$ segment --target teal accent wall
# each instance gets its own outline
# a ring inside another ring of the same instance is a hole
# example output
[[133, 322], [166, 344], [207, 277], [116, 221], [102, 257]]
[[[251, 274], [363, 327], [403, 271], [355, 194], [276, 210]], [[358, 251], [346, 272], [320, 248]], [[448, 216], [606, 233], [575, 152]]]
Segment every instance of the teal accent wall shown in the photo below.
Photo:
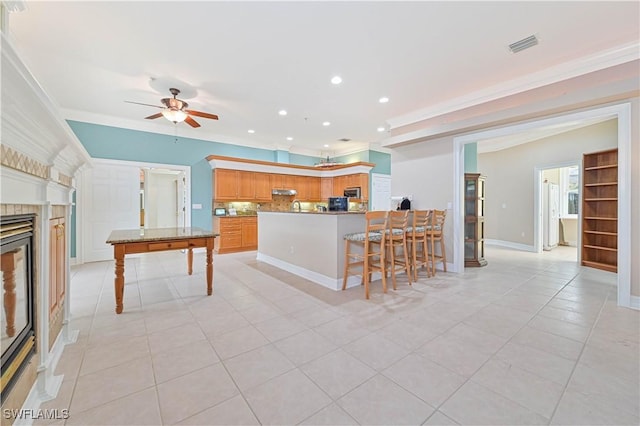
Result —
[[477, 173], [477, 143], [468, 143], [464, 145], [464, 165], [465, 163], [464, 169], [465, 173]]
[[389, 154], [376, 151], [369, 151], [369, 159], [368, 161], [375, 164], [375, 167], [371, 171], [371, 173], [385, 174], [390, 175], [391, 173], [391, 155]]
[[290, 163], [290, 156], [289, 152], [282, 150], [277, 150], [275, 151], [274, 152], [274, 157], [273, 161], [277, 163], [281, 163], [286, 164]]
[[[319, 157], [291, 154], [285, 151], [253, 148], [189, 138], [120, 128], [69, 120], [68, 124], [92, 158], [191, 166], [191, 203], [202, 204], [202, 210], [191, 210], [191, 220], [192, 226], [210, 230], [212, 226], [212, 171], [206, 157], [210, 155], [217, 155], [273, 162], [275, 158], [282, 161], [277, 162], [310, 166], [320, 161]], [[364, 161], [377, 163], [374, 172], [379, 173], [390, 173], [390, 155], [371, 151], [364, 151], [334, 160], [344, 162]], [[74, 208], [71, 227], [72, 236], [75, 235], [75, 210]], [[72, 238], [71, 255], [75, 257], [75, 238]]]

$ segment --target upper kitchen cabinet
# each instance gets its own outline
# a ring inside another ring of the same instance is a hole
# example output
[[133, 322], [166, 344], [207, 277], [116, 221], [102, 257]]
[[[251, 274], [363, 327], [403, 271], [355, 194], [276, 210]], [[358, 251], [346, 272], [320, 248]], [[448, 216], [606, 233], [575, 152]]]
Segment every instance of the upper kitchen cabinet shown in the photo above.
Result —
[[219, 201], [272, 201], [272, 190], [280, 189], [297, 191], [295, 198], [302, 201], [325, 201], [332, 196], [343, 196], [345, 188], [359, 187], [361, 192], [361, 201], [368, 201], [368, 195], [369, 173], [375, 164], [362, 162], [325, 167], [302, 166], [211, 155], [206, 158], [214, 171], [214, 200]]
[[254, 173], [255, 187], [255, 199], [258, 201], [270, 201], [272, 198], [271, 175], [267, 173]]
[[216, 169], [214, 171], [214, 199], [219, 200], [235, 200], [238, 195], [238, 170]]

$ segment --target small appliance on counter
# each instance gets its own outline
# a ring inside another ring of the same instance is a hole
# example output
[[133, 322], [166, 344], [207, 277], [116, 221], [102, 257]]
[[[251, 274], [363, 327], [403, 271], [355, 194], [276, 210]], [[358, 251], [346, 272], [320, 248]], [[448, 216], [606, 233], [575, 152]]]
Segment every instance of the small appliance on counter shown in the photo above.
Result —
[[329, 211], [348, 211], [348, 198], [346, 197], [329, 197], [328, 208]]
[[215, 208], [214, 211], [214, 215], [217, 216], [226, 216], [227, 213], [225, 208]]

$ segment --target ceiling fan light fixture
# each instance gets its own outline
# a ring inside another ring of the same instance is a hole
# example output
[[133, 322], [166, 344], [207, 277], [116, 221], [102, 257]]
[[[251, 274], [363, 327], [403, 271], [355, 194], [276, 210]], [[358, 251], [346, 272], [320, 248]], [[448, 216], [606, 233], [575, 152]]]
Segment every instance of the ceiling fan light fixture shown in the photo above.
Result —
[[167, 119], [175, 123], [183, 122], [188, 116], [188, 114], [183, 111], [178, 109], [173, 109], [167, 108], [162, 111], [162, 115]]

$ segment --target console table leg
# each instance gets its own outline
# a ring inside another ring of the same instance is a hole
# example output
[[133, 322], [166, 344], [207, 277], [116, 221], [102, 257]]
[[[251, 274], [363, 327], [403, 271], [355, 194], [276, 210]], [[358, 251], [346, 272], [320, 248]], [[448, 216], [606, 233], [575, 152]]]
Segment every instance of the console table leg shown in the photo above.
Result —
[[117, 314], [121, 314], [123, 310], [124, 277], [124, 267], [125, 247], [120, 245], [114, 245], [115, 271], [115, 288], [116, 308], [115, 310]]
[[192, 267], [193, 263], [193, 251], [191, 247], [190, 249], [189, 247], [187, 256], [188, 266], [188, 275], [192, 275], [193, 269]]
[[212, 255], [213, 247], [213, 238], [207, 239], [206, 256], [206, 264], [207, 286], [207, 294], [212, 296], [213, 288], [213, 253]]

